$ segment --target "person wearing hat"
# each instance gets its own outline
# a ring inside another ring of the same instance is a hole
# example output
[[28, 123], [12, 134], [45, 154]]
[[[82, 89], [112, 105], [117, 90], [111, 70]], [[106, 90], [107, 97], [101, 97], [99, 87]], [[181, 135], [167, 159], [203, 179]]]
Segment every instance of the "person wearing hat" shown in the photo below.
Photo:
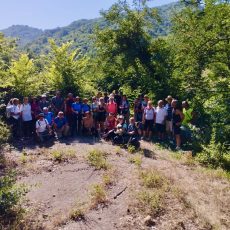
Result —
[[43, 108], [45, 107], [49, 108], [50, 106], [49, 100], [48, 102], [46, 99], [46, 95], [44, 94], [42, 95], [41, 96], [41, 100], [39, 102], [39, 109], [41, 113], [43, 112]]
[[169, 138], [172, 138], [172, 128], [173, 130], [172, 125], [172, 109], [173, 109], [171, 105], [172, 100], [173, 100], [172, 96], [168, 95], [166, 99], [165, 99], [167, 103], [164, 108], [165, 108], [167, 112], [166, 123], [165, 121], [166, 128], [166, 132]]
[[19, 137], [20, 123], [20, 119], [21, 109], [19, 103], [19, 99], [15, 98], [12, 101], [12, 105], [10, 109], [10, 123], [12, 126], [12, 133], [14, 138], [18, 138]]
[[47, 139], [48, 135], [49, 137], [50, 127], [48, 121], [44, 118], [44, 114], [42, 113], [41, 112], [38, 116], [38, 120], [36, 122], [36, 131], [37, 135], [42, 143], [43, 142]]

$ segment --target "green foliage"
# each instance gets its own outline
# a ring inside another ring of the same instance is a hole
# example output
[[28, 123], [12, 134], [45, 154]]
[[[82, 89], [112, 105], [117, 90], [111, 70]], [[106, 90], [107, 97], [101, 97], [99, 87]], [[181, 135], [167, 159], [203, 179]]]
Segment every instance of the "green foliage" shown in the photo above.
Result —
[[82, 79], [81, 75], [86, 63], [86, 59], [82, 58], [79, 50], [74, 51], [70, 51], [70, 49], [71, 43], [66, 43], [61, 45], [60, 47], [56, 45], [54, 41], [50, 39], [51, 53], [49, 61], [49, 67], [48, 65], [46, 76], [47, 74], [48, 79], [51, 79], [54, 89], [59, 90], [60, 90], [65, 94], [72, 92], [76, 94], [79, 94], [83, 79]]
[[93, 185], [90, 193], [91, 197], [91, 199], [92, 205], [91, 203], [92, 208], [96, 208], [98, 205], [103, 204], [103, 205], [107, 204], [108, 201], [106, 193], [104, 186], [99, 184], [94, 184], [96, 185]]
[[27, 190], [26, 190], [25, 186], [17, 186], [16, 183], [16, 174], [11, 172], [5, 176], [2, 176], [0, 179], [0, 217], [2, 218], [6, 218], [14, 212], [19, 204], [21, 199], [24, 195]]
[[135, 156], [129, 158], [129, 162], [134, 164], [138, 167], [140, 168], [142, 163], [142, 157], [139, 155]]
[[94, 166], [95, 168], [99, 170], [102, 169], [106, 169], [104, 170], [108, 169], [108, 164], [106, 160], [106, 154], [104, 152], [97, 150], [94, 150], [90, 151], [87, 157], [88, 162], [89, 160], [90, 165]]
[[6, 142], [8, 141], [9, 137], [10, 134], [9, 129], [4, 122], [0, 120], [0, 151], [1, 149]]
[[120, 2], [115, 4], [107, 11], [102, 13], [102, 14], [109, 26], [101, 30], [100, 28], [96, 30], [95, 47], [96, 45], [96, 57], [95, 61], [100, 68], [98, 68], [98, 75], [96, 83], [97, 83], [99, 88], [112, 90], [113, 89], [119, 89], [119, 88], [129, 95], [136, 97], [139, 92], [148, 92], [149, 90], [153, 90], [153, 86], [155, 86], [155, 82], [159, 82], [157, 76], [161, 74], [156, 72], [162, 68], [154, 68], [160, 64], [157, 57], [158, 53], [156, 46], [157, 44], [152, 42], [152, 38], [148, 31], [152, 27], [151, 20], [158, 20], [158, 15], [155, 9], [149, 9], [143, 1], [139, 9], [138, 4], [134, 2], [134, 9], [125, 2]]
[[216, 143], [215, 133], [217, 133], [214, 131], [210, 142], [208, 146], [203, 146], [203, 151], [197, 155], [196, 159], [201, 163], [207, 166], [214, 167], [212, 168], [216, 168], [220, 167], [225, 169], [230, 170], [230, 153], [226, 151], [226, 146], [220, 143]]
[[146, 213], [150, 215], [153, 215], [160, 211], [162, 206], [161, 199], [162, 201], [162, 195], [160, 192], [150, 191], [142, 190], [144, 191], [139, 192], [137, 198], [139, 203], [138, 204], [139, 209]]
[[166, 183], [166, 181], [164, 177], [160, 175], [157, 171], [153, 170], [151, 171], [142, 171], [140, 176], [141, 176], [142, 181], [144, 186], [146, 186], [148, 188], [162, 188]]

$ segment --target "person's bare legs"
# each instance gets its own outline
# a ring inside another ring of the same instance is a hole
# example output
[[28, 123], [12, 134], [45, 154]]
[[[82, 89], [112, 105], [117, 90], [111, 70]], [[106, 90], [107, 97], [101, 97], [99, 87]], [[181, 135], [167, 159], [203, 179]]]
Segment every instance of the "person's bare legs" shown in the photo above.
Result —
[[180, 148], [181, 144], [181, 138], [180, 134], [176, 134], [178, 135], [175, 135], [176, 140], [176, 144], [177, 148]]

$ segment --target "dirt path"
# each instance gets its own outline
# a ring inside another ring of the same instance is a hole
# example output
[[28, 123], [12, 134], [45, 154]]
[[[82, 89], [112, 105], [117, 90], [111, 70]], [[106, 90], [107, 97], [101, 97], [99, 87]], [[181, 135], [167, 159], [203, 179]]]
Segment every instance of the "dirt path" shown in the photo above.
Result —
[[[104, 142], [96, 142], [81, 138], [82, 139], [72, 141], [66, 145], [66, 143], [55, 143], [55, 145], [49, 148], [42, 148], [25, 149], [26, 155], [26, 159], [22, 158], [21, 153], [14, 151], [9, 155], [14, 155], [15, 159], [18, 163], [17, 167], [20, 173], [19, 179], [19, 183], [24, 183], [31, 186], [30, 190], [26, 196], [28, 200], [24, 205], [28, 210], [27, 229], [58, 229], [62, 230], [89, 229], [99, 230], [128, 229], [186, 229], [190, 230], [194, 229], [229, 229], [230, 225], [230, 186], [227, 180], [208, 176], [200, 171], [200, 167], [195, 165], [186, 165], [172, 158], [167, 150], [159, 150], [155, 145], [144, 142], [141, 145], [145, 155], [145, 157], [138, 153], [131, 154], [124, 150]], [[136, 208], [136, 195], [142, 188], [139, 175], [141, 170], [149, 170], [154, 169], [166, 177], [170, 184], [170, 188], [165, 193], [162, 211], [158, 214], [153, 216], [153, 224], [147, 227], [143, 220], [147, 215]], [[98, 206], [93, 209], [89, 208], [85, 213], [85, 221], [74, 221], [70, 219], [70, 214], [73, 209], [83, 203], [89, 205], [91, 201], [90, 194], [93, 184], [103, 184], [103, 175], [109, 171], [113, 183], [105, 188], [108, 202], [106, 206]], [[97, 170], [88, 164], [86, 157], [89, 151], [94, 149], [98, 149], [107, 153], [108, 170]], [[67, 158], [59, 163], [55, 162], [53, 153], [62, 150], [69, 154]], [[137, 155], [141, 157], [141, 168], [135, 165], [130, 163], [130, 158]], [[114, 196], [123, 190], [123, 192], [114, 200]]]

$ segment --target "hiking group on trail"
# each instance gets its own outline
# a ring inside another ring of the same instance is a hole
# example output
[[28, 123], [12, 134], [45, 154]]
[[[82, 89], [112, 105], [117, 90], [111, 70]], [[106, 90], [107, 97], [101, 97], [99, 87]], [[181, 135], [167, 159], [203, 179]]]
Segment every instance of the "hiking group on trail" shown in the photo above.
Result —
[[110, 94], [100, 92], [92, 98], [91, 102], [86, 98], [82, 99], [78, 96], [69, 93], [65, 99], [61, 96], [61, 92], [57, 91], [55, 96], [49, 101], [46, 95], [42, 95], [39, 99], [34, 97], [24, 97], [22, 104], [16, 97], [10, 100], [6, 108], [6, 114], [8, 121], [12, 128], [12, 136], [16, 139], [20, 138], [29, 139], [33, 137], [43, 142], [51, 137], [55, 137], [58, 139], [66, 138], [70, 136], [81, 135], [92, 135], [96, 137], [102, 137], [107, 140], [111, 140], [116, 144], [132, 144], [138, 148], [139, 138], [150, 141], [154, 134], [161, 141], [167, 139], [175, 141], [177, 151], [181, 148], [181, 127], [188, 127], [188, 124], [193, 122], [194, 114], [187, 101], [180, 103], [170, 95], [164, 100], [159, 100], [155, 108], [153, 104], [147, 95], [140, 95], [133, 102], [132, 107], [126, 96], [116, 91]]

